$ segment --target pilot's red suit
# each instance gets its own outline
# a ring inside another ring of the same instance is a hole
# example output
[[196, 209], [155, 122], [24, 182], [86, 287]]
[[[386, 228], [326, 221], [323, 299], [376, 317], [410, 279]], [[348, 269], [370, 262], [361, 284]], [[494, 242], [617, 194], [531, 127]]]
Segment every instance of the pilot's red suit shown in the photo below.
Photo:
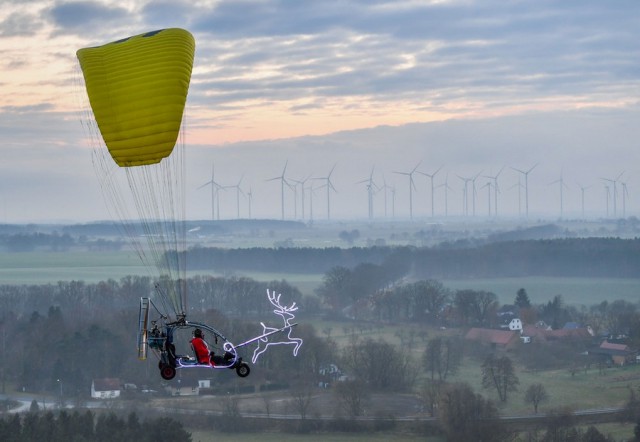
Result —
[[194, 337], [190, 342], [196, 356], [198, 363], [202, 364], [213, 365], [210, 356], [210, 352], [207, 343], [203, 339], [198, 337]]

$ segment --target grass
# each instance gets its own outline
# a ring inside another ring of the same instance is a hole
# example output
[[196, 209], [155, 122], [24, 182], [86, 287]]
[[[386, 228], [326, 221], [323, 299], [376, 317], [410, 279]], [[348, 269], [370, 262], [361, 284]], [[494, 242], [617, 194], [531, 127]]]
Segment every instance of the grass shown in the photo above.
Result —
[[310, 434], [265, 433], [226, 433], [199, 431], [197, 430], [192, 432], [192, 442], [235, 442], [239, 440], [246, 442], [292, 442], [296, 441], [307, 442], [313, 442], [317, 441], [328, 442], [366, 442], [389, 441], [389, 440], [411, 442], [415, 441], [432, 442], [443, 442], [440, 438], [411, 435], [406, 435], [395, 433], [391, 434], [377, 433], [362, 433], [350, 434], [332, 433]]
[[632, 365], [606, 369], [602, 375], [597, 368], [592, 368], [587, 371], [580, 371], [572, 377], [567, 369], [549, 370], [533, 372], [524, 370], [522, 367], [516, 366], [516, 374], [519, 380], [518, 391], [509, 393], [507, 403], [499, 403], [496, 392], [492, 389], [484, 389], [481, 384], [481, 362], [466, 357], [459, 373], [447, 380], [465, 382], [470, 384], [474, 390], [496, 401], [501, 414], [508, 415], [533, 414], [533, 407], [524, 401], [525, 390], [532, 384], [540, 383], [544, 386], [549, 396], [549, 400], [539, 406], [539, 414], [561, 407], [567, 407], [573, 410], [595, 409], [599, 408], [624, 406], [629, 397], [629, 388], [636, 390], [640, 387], [640, 365]]
[[589, 306], [598, 304], [604, 300], [610, 301], [620, 299], [636, 303], [640, 292], [640, 279], [604, 278], [547, 277], [523, 277], [521, 278], [499, 278], [456, 280], [443, 280], [442, 283], [447, 287], [454, 290], [465, 289], [483, 290], [492, 292], [496, 294], [501, 304], [512, 304], [519, 289], [524, 287], [531, 301], [534, 305], [545, 303], [553, 299], [557, 294], [561, 295], [566, 305], [582, 305]]
[[62, 281], [80, 280], [91, 283], [106, 280], [111, 278], [117, 280], [128, 275], [148, 275], [147, 271], [134, 252], [100, 252], [70, 251], [68, 252], [35, 252], [13, 253], [0, 253], [0, 284], [40, 284], [55, 283]]

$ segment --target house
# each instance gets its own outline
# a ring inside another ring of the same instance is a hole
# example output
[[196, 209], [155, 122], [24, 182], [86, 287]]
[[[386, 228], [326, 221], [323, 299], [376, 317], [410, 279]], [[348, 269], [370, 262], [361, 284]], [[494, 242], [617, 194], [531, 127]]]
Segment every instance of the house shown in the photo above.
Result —
[[587, 340], [592, 338], [592, 335], [587, 327], [573, 328], [566, 328], [554, 330], [546, 327], [541, 327], [530, 325], [525, 325], [522, 330], [523, 335], [531, 337], [533, 341], [542, 342], [546, 342], [562, 340]]
[[598, 348], [590, 350], [589, 354], [602, 358], [611, 364], [621, 366], [635, 362], [636, 358], [636, 353], [630, 349], [628, 345], [624, 344], [612, 343], [604, 340]]
[[176, 381], [169, 384], [166, 388], [167, 393], [173, 396], [196, 396], [200, 394], [200, 381], [192, 379], [183, 376]]
[[466, 340], [472, 341], [495, 348], [498, 348], [508, 350], [512, 349], [520, 343], [520, 332], [513, 330], [501, 330], [478, 328], [471, 328], [465, 336]]
[[115, 378], [104, 378], [102, 379], [93, 379], [91, 387], [91, 398], [96, 399], [111, 399], [120, 397], [121, 391], [121, 384], [119, 379]]

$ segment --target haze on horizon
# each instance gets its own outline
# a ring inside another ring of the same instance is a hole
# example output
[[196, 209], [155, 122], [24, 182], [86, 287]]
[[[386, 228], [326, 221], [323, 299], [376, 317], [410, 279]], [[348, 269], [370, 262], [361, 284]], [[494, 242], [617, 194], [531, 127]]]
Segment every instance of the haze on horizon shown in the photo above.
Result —
[[[5, 0], [0, 18], [1, 84], [0, 106], [3, 159], [0, 165], [0, 223], [108, 220], [79, 117], [76, 50], [159, 28], [182, 27], [194, 33], [197, 47], [193, 77], [187, 105], [187, 216], [191, 219], [211, 218], [211, 193], [199, 187], [210, 179], [215, 164], [216, 181], [226, 186], [242, 185], [240, 217], [248, 218], [247, 192], [252, 191], [252, 218], [281, 218], [280, 184], [269, 179], [279, 176], [287, 163], [287, 178], [314, 183], [315, 193], [306, 192], [305, 220], [309, 218], [311, 198], [315, 220], [327, 219], [326, 195], [322, 180], [332, 168], [331, 219], [368, 219], [368, 196], [365, 182], [371, 175], [377, 187], [390, 186], [373, 195], [373, 218], [381, 219], [392, 215], [390, 188], [395, 188], [395, 217], [409, 218], [409, 182], [404, 174], [414, 168], [426, 175], [436, 172], [433, 210], [436, 218], [484, 216], [495, 210], [490, 177], [499, 175], [498, 216], [521, 218], [524, 212], [522, 171], [532, 170], [528, 177], [530, 217], [582, 217], [582, 191], [585, 217], [637, 216], [640, 184], [637, 153], [638, 127], [640, 3], [630, 0], [612, 4], [600, 2], [399, 1], [293, 2], [270, 0], [180, 2]], [[432, 218], [430, 177], [416, 173], [412, 215], [420, 220]], [[231, 219], [238, 217], [234, 188], [220, 193], [220, 218]], [[301, 190], [296, 205], [293, 191], [287, 190], [284, 217], [302, 219]], [[463, 182], [476, 176], [475, 192]]]

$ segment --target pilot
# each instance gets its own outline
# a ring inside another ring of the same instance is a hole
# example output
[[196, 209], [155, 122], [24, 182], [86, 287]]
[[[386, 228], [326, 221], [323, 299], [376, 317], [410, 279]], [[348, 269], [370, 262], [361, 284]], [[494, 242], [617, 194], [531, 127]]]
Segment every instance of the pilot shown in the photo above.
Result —
[[204, 335], [201, 329], [197, 328], [193, 332], [194, 338], [190, 342], [193, 350], [195, 354], [197, 360], [199, 364], [214, 365], [213, 362], [212, 353], [209, 349], [208, 345], [204, 339]]

